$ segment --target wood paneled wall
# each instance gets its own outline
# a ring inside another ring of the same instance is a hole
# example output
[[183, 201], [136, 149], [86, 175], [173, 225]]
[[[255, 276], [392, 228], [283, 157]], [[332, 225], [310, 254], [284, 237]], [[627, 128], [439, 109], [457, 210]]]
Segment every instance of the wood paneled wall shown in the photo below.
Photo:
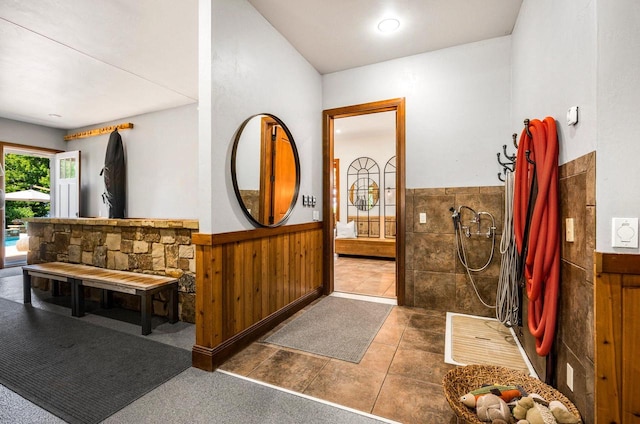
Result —
[[220, 234], [195, 234], [193, 238], [196, 248], [196, 344], [193, 349], [193, 366], [207, 370], [213, 370], [229, 356], [321, 295], [323, 283], [322, 274], [322, 222]]
[[596, 376], [595, 389], [595, 403], [596, 423], [640, 423], [640, 362], [638, 358], [640, 347], [640, 255], [606, 254], [595, 252], [595, 372]]

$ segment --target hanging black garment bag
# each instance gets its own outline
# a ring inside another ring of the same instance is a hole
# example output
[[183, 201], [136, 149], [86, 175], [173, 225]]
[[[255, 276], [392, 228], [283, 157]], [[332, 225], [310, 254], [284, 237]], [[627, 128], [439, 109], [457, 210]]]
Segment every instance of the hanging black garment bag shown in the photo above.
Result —
[[104, 175], [105, 191], [103, 195], [103, 200], [109, 207], [109, 218], [125, 218], [125, 212], [126, 193], [125, 191], [126, 173], [124, 153], [122, 139], [116, 128], [110, 135], [105, 157], [105, 163], [100, 175]]

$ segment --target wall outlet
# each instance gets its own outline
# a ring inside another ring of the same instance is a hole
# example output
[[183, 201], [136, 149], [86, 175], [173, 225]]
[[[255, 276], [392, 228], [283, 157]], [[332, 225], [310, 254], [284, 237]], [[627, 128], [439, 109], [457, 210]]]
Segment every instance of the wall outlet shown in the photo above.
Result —
[[566, 366], [566, 370], [567, 374], [566, 379], [566, 384], [569, 389], [573, 392], [574, 388], [573, 387], [574, 383], [573, 378], [573, 369], [569, 363], [567, 363]]
[[612, 247], [634, 248], [638, 248], [638, 218], [612, 218]]
[[566, 228], [565, 234], [566, 236], [566, 241], [569, 242], [574, 242], [575, 240], [574, 227], [574, 219], [572, 218], [568, 218], [565, 220]]
[[419, 213], [419, 223], [424, 224], [426, 223], [426, 213], [422, 212], [423, 213]]

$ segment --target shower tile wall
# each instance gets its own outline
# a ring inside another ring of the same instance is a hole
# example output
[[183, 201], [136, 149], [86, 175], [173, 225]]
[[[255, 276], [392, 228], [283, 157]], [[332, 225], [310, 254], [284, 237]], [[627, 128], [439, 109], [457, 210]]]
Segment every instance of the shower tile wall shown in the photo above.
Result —
[[[406, 218], [406, 305], [444, 311], [457, 312], [485, 316], [494, 316], [493, 310], [483, 306], [477, 298], [464, 268], [459, 261], [456, 251], [453, 225], [449, 208], [464, 205], [479, 211], [487, 211], [495, 217], [496, 225], [495, 253], [492, 261], [486, 270], [473, 276], [479, 291], [485, 302], [491, 303], [495, 302], [496, 283], [500, 268], [499, 246], [503, 224], [504, 192], [503, 186], [435, 188], [407, 189], [405, 202]], [[473, 236], [468, 242], [468, 259], [472, 266], [482, 265], [488, 258], [491, 250], [491, 238]], [[426, 214], [426, 223], [419, 223], [420, 212]], [[483, 223], [482, 231], [486, 231]]]
[[[555, 347], [557, 358], [555, 369], [556, 381], [554, 385], [572, 401], [580, 411], [585, 423], [592, 423], [594, 418], [594, 356], [593, 259], [595, 247], [595, 184], [596, 160], [595, 151], [562, 165], [559, 169], [559, 185], [561, 217], [561, 283], [558, 308], [557, 325], [557, 334]], [[520, 338], [528, 355], [532, 360], [538, 373], [544, 377], [545, 361], [535, 353], [535, 342], [525, 327]], [[567, 242], [565, 238], [566, 218], [574, 218], [574, 242]], [[573, 368], [573, 391], [566, 385], [567, 363]], [[527, 307], [524, 311], [526, 317]]]

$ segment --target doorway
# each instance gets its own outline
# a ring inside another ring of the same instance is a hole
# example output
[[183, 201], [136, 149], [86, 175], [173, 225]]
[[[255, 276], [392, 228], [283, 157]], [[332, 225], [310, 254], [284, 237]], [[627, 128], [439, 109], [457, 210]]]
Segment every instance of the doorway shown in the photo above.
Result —
[[41, 150], [5, 144], [1, 145], [2, 160], [2, 187], [5, 192], [5, 199], [2, 214], [2, 231], [0, 247], [0, 264], [2, 268], [26, 264], [29, 246], [25, 218], [50, 216], [50, 181], [51, 169], [50, 164], [53, 153], [47, 150]]
[[0, 237], [0, 268], [25, 265], [29, 246], [26, 230], [25, 218], [50, 216], [50, 201], [51, 161], [55, 154], [52, 150], [31, 148], [23, 146], [7, 144], [1, 144], [0, 149], [2, 160], [2, 187], [5, 192], [5, 199], [2, 214], [2, 233]]
[[[383, 180], [387, 162], [378, 166], [378, 180], [373, 176], [364, 172], [375, 172], [374, 161], [358, 160], [349, 172], [355, 173], [351, 188], [342, 183], [343, 198], [349, 195], [357, 217], [358, 232], [366, 231], [368, 238], [364, 240], [371, 250], [375, 254], [391, 246], [395, 251], [395, 283], [397, 305], [405, 305], [405, 222], [404, 218], [405, 198], [404, 192], [405, 180], [405, 98], [400, 98], [327, 110], [323, 111], [323, 215], [324, 219], [323, 242], [325, 247], [323, 255], [324, 293], [328, 295], [335, 291], [335, 247], [334, 240], [338, 217], [335, 204], [336, 173], [334, 164], [336, 143], [335, 131], [338, 119], [367, 115], [384, 112], [395, 112], [395, 155], [393, 159], [394, 179], [393, 185]], [[383, 218], [385, 209], [393, 210], [393, 232], [387, 229], [391, 227]], [[393, 241], [393, 245], [384, 242], [386, 233]], [[349, 221], [349, 212], [342, 211]], [[340, 162], [341, 167], [351, 166]], [[383, 196], [389, 202], [383, 203]], [[359, 215], [367, 216], [360, 220]], [[377, 204], [378, 210], [372, 212]], [[395, 231], [394, 237], [390, 236]]]

